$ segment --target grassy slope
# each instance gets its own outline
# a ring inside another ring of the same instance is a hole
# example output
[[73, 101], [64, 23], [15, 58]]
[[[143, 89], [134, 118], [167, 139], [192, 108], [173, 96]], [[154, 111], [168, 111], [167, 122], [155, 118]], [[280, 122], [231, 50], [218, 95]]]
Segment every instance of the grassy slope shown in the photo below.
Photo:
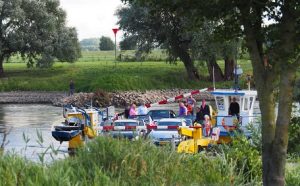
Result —
[[[200, 88], [212, 86], [212, 82], [207, 82], [205, 78], [201, 81], [197, 82], [189, 81], [182, 62], [178, 62], [177, 65], [167, 63], [162, 61], [160, 62], [119, 62], [115, 63], [113, 59], [113, 51], [107, 52], [84, 52], [82, 57], [74, 64], [57, 62], [51, 69], [38, 69], [34, 68], [28, 69], [24, 63], [21, 63], [17, 60], [13, 62], [13, 57], [10, 63], [5, 63], [4, 68], [7, 78], [0, 80], [0, 91], [25, 90], [67, 91], [70, 79], [75, 80], [75, 86], [77, 91], [93, 91], [99, 89], [103, 89], [108, 91], [121, 90], [139, 90], [156, 89], [179, 88]], [[246, 72], [251, 72], [251, 67], [249, 61], [240, 61], [240, 63]], [[202, 76], [207, 78], [207, 72], [206, 67], [200, 67], [199, 71]], [[216, 85], [222, 87], [228, 87], [232, 86], [232, 82], [221, 82]], [[152, 53], [152, 58], [163, 58], [161, 52]], [[224, 62], [219, 62], [222, 67]]]

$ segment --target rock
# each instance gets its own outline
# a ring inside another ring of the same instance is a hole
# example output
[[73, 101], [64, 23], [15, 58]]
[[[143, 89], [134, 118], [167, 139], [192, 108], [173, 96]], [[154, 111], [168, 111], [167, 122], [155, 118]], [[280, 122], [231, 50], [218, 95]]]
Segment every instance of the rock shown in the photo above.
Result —
[[[76, 93], [71, 96], [66, 96], [66, 93], [62, 92], [43, 92], [39, 91], [35, 92], [31, 91], [21, 92], [0, 92], [0, 103], [50, 103], [56, 106], [61, 106], [64, 104], [73, 104], [81, 107], [86, 105], [84, 104], [90, 104], [91, 100], [95, 103], [95, 102], [102, 107], [110, 105], [113, 105], [117, 107], [123, 107], [127, 104], [135, 103], [138, 104], [141, 102], [148, 103], [154, 103], [166, 99], [171, 98], [184, 93], [188, 93], [193, 90], [187, 89], [171, 89], [167, 90], [158, 90], [136, 91], [123, 91], [107, 93], [99, 91], [95, 93], [82, 93], [84, 92]], [[194, 98], [199, 101], [203, 98], [209, 100], [214, 98], [208, 93], [204, 92], [199, 95], [194, 95]], [[101, 96], [106, 98], [101, 99]], [[97, 100], [94, 98], [97, 97]], [[94, 95], [97, 94], [97, 96]]]

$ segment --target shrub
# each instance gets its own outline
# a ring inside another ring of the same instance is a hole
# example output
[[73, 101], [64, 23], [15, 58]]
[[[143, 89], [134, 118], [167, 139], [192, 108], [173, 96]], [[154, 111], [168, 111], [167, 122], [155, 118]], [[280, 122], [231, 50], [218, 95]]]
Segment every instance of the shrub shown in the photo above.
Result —
[[297, 156], [300, 156], [300, 134], [300, 117], [293, 117], [289, 125], [289, 133], [288, 148], [288, 152], [289, 154], [293, 154]]
[[221, 151], [225, 156], [228, 162], [233, 161], [236, 163], [235, 167], [235, 171], [240, 173], [244, 179], [243, 178], [244, 183], [255, 182], [259, 182], [261, 181], [262, 173], [262, 167], [260, 151], [258, 150], [256, 146], [254, 146], [252, 142], [248, 140], [245, 136], [237, 134], [237, 136], [235, 137], [230, 145], [220, 145]]
[[289, 166], [287, 169], [286, 174], [286, 175], [285, 179], [286, 183], [287, 186], [291, 186], [300, 185], [300, 174], [299, 176], [300, 168], [300, 159], [298, 159], [298, 161], [292, 163], [290, 168]]

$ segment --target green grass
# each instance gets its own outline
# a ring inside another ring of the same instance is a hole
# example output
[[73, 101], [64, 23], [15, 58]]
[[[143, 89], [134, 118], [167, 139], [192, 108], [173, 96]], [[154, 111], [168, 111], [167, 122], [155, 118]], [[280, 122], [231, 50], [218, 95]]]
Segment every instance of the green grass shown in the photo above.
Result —
[[[192, 155], [179, 154], [171, 151], [169, 147], [158, 148], [144, 141], [140, 141], [132, 142], [101, 137], [78, 152], [77, 156], [56, 161], [49, 165], [35, 163], [10, 155], [0, 155], [0, 185], [99, 185], [205, 185], [243, 185], [245, 182], [243, 175], [235, 169], [236, 161], [224, 155], [208, 156], [204, 154]], [[254, 185], [259, 185], [259, 179], [253, 177], [253, 181], [249, 181]]]
[[[244, 137], [240, 143], [237, 141], [229, 146], [220, 146], [216, 147], [216, 153], [202, 153], [194, 155], [186, 154], [179, 154], [171, 150], [170, 146], [162, 147], [156, 147], [149, 142], [144, 140], [132, 141], [114, 139], [107, 137], [98, 137], [83, 148], [78, 151], [76, 156], [54, 161], [49, 164], [28, 161], [15, 155], [9, 154], [0, 154], [0, 186], [7, 185], [67, 185], [170, 185], [261, 185], [261, 179], [262, 169], [260, 156], [258, 151]], [[294, 162], [293, 166], [287, 167], [286, 172], [286, 185], [299, 185], [300, 181], [299, 172], [299, 159]]]
[[[0, 79], [0, 91], [32, 90], [37, 91], [67, 91], [70, 79], [74, 79], [76, 91], [94, 91], [98, 89], [102, 89], [107, 91], [128, 90], [170, 89], [171, 88], [198, 88], [211, 87], [212, 83], [207, 81], [207, 71], [206, 67], [200, 67], [199, 70], [200, 75], [204, 78], [200, 81], [192, 81], [188, 80], [186, 72], [182, 62], [178, 62], [176, 65], [167, 63], [163, 61], [128, 62], [114, 62], [113, 57], [113, 51], [106, 52], [84, 52], [83, 57], [73, 64], [67, 63], [56, 62], [52, 68], [47, 69], [27, 68], [25, 63], [4, 63], [4, 69], [6, 74], [5, 78]], [[240, 61], [240, 63], [244, 69], [244, 72], [251, 72], [251, 66], [249, 61]], [[223, 88], [232, 86], [233, 82], [220, 82], [216, 85]], [[157, 56], [163, 55], [160, 50], [153, 54]], [[219, 62], [222, 69], [224, 65], [223, 62]]]

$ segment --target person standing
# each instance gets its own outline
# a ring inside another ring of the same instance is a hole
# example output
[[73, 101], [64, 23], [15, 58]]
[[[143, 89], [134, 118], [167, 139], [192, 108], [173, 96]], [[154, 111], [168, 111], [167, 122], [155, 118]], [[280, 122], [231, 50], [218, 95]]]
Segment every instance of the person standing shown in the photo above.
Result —
[[126, 103], [125, 106], [124, 112], [124, 116], [127, 120], [129, 118], [130, 108], [129, 104]]
[[206, 115], [210, 116], [208, 117], [211, 118], [211, 114], [209, 105], [207, 105], [205, 99], [202, 99], [202, 104], [201, 104], [199, 112], [200, 112], [200, 118], [198, 119], [202, 120], [202, 123], [205, 119], [204, 116]]
[[137, 114], [136, 107], [137, 106], [133, 103], [131, 106], [129, 113], [129, 118], [134, 118]]
[[207, 105], [205, 99], [202, 99], [202, 103], [199, 110], [198, 116], [198, 120], [199, 120], [202, 127], [203, 134], [207, 133], [206, 132], [205, 127], [205, 118], [206, 114], [209, 118], [209, 119], [211, 118], [211, 114], [209, 105]]
[[190, 107], [189, 112], [192, 114], [190, 115], [194, 115], [194, 107], [196, 103], [196, 101], [191, 94], [186, 100], [188, 107], [189, 109]]
[[232, 116], [236, 116], [239, 120], [240, 109], [240, 106], [239, 105], [236, 101], [236, 99], [237, 98], [233, 97], [232, 102], [230, 104], [229, 108], [229, 112], [228, 114]]
[[206, 137], [210, 136], [211, 130], [211, 126], [210, 117], [207, 115], [204, 116], [204, 121], [205, 133], [205, 137]]
[[138, 115], [146, 115], [148, 112], [148, 110], [144, 103], [145, 102], [141, 102], [139, 107], [138, 108]]
[[179, 112], [178, 116], [181, 117], [188, 115], [187, 114], [187, 108], [184, 104], [183, 102], [179, 102]]
[[73, 95], [75, 91], [75, 85], [72, 79], [71, 78], [69, 85], [69, 96]]

